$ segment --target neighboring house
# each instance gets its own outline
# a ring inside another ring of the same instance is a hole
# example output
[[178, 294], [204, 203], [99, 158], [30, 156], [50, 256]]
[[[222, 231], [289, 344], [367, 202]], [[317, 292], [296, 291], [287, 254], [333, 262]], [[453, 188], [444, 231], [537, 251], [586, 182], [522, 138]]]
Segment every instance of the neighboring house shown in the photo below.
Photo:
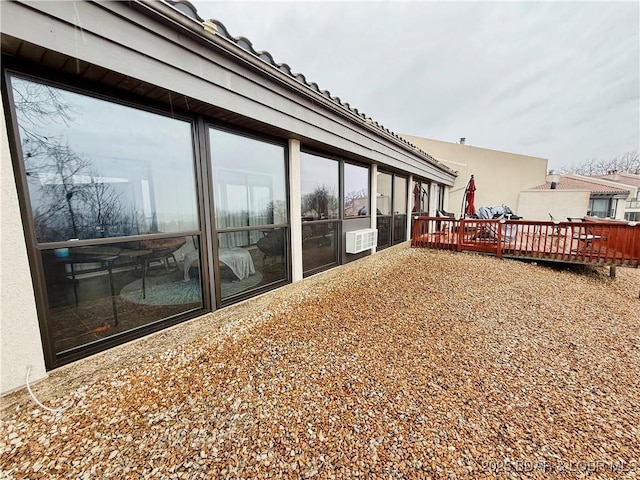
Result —
[[547, 170], [547, 159], [477, 147], [461, 143], [453, 143], [402, 134], [403, 137], [429, 153], [458, 173], [454, 186], [448, 191], [447, 210], [458, 216], [461, 214], [464, 192], [471, 175], [474, 175], [476, 187], [475, 200], [476, 207], [484, 205], [507, 205], [519, 215], [523, 215], [518, 209], [521, 191], [533, 188], [544, 182]]
[[629, 186], [605, 179], [573, 174], [551, 174], [546, 177], [546, 182], [530, 190], [521, 192], [518, 213], [528, 219], [535, 220], [549, 220], [550, 216], [557, 220], [565, 221], [569, 218], [581, 218], [588, 215], [604, 218], [625, 219], [625, 203], [630, 196], [634, 198], [637, 194], [637, 187]]
[[634, 187], [636, 188], [636, 193], [634, 197], [631, 191], [631, 196], [627, 199], [625, 204], [624, 219], [631, 221], [640, 221], [640, 175], [624, 172], [620, 173], [613, 173], [597, 177], [598, 178], [618, 183], [624, 185]]
[[[50, 369], [353, 260], [409, 239], [411, 212], [444, 205], [447, 190], [457, 179], [452, 169], [283, 64], [276, 63], [268, 52], [256, 52], [245, 37], [232, 37], [221, 22], [201, 19], [190, 3], [131, 1], [127, 2], [0, 2], [2, 51], [1, 160], [2, 251], [0, 328], [1, 340], [0, 394], [23, 386], [28, 367], [33, 381], [44, 377]], [[496, 187], [489, 180], [478, 185], [480, 196]], [[347, 252], [347, 238], [354, 243]]]

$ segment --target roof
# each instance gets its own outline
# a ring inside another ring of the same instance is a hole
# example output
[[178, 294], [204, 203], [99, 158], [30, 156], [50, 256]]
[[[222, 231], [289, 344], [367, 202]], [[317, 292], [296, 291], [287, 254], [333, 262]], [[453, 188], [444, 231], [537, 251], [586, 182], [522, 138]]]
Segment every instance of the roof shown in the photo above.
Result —
[[605, 180], [611, 181], [622, 184], [636, 187], [640, 188], [640, 175], [637, 175], [629, 173], [621, 173], [617, 174], [598, 176], [594, 178], [599, 178]]
[[[560, 180], [556, 184], [556, 190], [587, 190], [594, 194], [616, 194], [629, 193], [625, 189], [602, 184], [595, 181], [584, 180], [566, 176], [560, 176]], [[548, 181], [544, 184], [533, 188], [533, 190], [551, 190], [551, 182]]]
[[317, 83], [308, 81], [303, 73], [295, 73], [287, 63], [277, 63], [269, 51], [256, 51], [251, 41], [243, 36], [232, 36], [221, 21], [214, 19], [206, 20], [200, 17], [195, 6], [187, 0], [164, 0], [165, 3], [182, 14], [201, 25], [205, 31], [226, 39], [262, 61], [295, 80], [304, 88], [331, 101], [353, 116], [360, 122], [367, 124], [382, 134], [393, 137], [395, 141], [404, 144], [405, 148], [411, 151], [441, 169], [456, 175], [452, 169], [407, 140], [384, 126], [346, 102], [342, 101], [340, 97], [334, 96], [327, 90], [321, 90]]

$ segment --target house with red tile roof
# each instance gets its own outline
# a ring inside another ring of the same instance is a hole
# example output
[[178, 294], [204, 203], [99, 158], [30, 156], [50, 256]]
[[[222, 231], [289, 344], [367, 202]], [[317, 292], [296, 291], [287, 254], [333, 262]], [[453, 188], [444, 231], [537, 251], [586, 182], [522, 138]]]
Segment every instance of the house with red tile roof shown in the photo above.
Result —
[[596, 177], [598, 178], [611, 181], [625, 185], [637, 188], [636, 197], [630, 196], [625, 203], [625, 208], [624, 219], [631, 221], [640, 221], [640, 175], [626, 172], [619, 173], [615, 172], [607, 175]]
[[521, 192], [517, 213], [528, 219], [537, 220], [547, 220], [551, 218], [558, 220], [565, 220], [569, 218], [581, 218], [588, 215], [604, 218], [636, 220], [626, 217], [626, 207], [629, 201], [637, 198], [639, 186], [623, 183], [613, 178], [606, 178], [580, 175], [571, 173], [562, 175], [558, 174], [548, 174], [545, 183], [528, 190]]

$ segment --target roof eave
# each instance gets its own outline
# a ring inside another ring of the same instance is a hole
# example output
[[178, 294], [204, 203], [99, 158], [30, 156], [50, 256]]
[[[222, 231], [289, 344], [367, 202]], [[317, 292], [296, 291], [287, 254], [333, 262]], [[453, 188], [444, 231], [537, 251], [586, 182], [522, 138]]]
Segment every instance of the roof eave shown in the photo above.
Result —
[[[264, 74], [308, 97], [328, 108], [342, 117], [355, 122], [367, 130], [392, 142], [406, 151], [446, 173], [456, 177], [457, 173], [408, 141], [362, 114], [352, 110], [349, 106], [326, 97], [320, 89], [316, 90], [306, 81], [297, 80], [294, 75], [290, 76], [280, 70], [277, 66], [261, 58], [257, 52], [253, 53], [240, 46], [232, 39], [216, 33], [215, 23], [208, 21], [201, 22], [180, 11], [164, 0], [136, 0], [131, 4], [138, 7], [139, 11], [148, 15], [152, 15], [175, 28], [179, 28], [198, 39], [216, 47], [226, 54], [259, 70]], [[245, 39], [252, 51], [251, 42]]]

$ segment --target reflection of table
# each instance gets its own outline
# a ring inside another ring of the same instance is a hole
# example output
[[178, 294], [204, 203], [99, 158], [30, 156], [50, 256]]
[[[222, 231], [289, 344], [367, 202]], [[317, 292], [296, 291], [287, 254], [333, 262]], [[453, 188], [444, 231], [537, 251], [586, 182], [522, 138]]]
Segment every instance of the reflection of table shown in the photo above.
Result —
[[69, 256], [60, 258], [56, 256], [56, 259], [66, 265], [70, 265], [75, 302], [78, 307], [78, 295], [76, 282], [74, 264], [100, 264], [102, 269], [106, 269], [108, 273], [113, 315], [116, 327], [118, 325], [117, 308], [115, 298], [115, 292], [112, 273], [114, 262], [119, 258], [121, 250], [120, 248], [104, 246], [89, 246], [85, 247], [74, 247], [69, 249]]

